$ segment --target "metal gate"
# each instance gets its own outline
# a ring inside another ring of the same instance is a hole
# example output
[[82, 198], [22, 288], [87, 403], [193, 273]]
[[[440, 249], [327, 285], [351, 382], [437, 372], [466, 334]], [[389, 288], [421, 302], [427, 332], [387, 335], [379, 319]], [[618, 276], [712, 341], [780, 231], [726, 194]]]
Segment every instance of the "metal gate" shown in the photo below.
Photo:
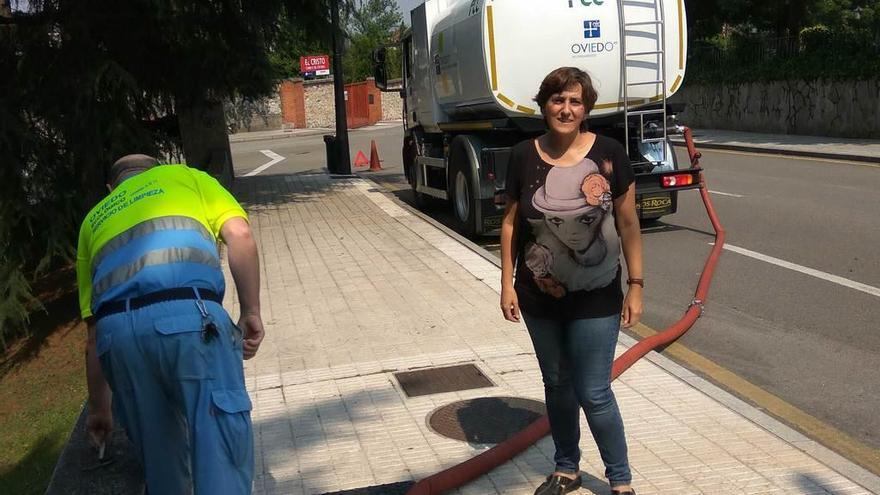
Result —
[[348, 128], [356, 128], [370, 125], [369, 96], [368, 82], [352, 83], [345, 86], [346, 94], [346, 104], [347, 124]]

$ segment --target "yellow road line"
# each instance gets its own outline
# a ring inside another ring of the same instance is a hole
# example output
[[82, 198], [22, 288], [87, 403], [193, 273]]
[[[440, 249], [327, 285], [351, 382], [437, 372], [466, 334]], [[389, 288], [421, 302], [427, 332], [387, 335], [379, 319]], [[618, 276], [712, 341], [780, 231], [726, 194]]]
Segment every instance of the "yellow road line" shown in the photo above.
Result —
[[493, 6], [486, 6], [487, 10], [487, 19], [489, 43], [490, 67], [492, 90], [498, 90], [496, 63], [495, 44], [494, 35]]
[[[663, 354], [674, 359], [703, 374], [713, 381], [796, 428], [803, 433], [853, 462], [860, 465], [875, 474], [880, 475], [880, 450], [869, 447], [846, 433], [831, 426], [744, 379], [723, 367], [678, 343], [674, 343], [662, 350]], [[655, 335], [656, 331], [642, 324], [629, 329], [643, 338]]]

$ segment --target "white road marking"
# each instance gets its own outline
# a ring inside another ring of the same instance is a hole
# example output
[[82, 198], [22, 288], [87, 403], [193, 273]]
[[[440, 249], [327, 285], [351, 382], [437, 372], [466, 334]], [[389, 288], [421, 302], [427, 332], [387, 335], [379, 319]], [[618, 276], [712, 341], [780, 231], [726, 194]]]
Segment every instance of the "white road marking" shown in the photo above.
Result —
[[741, 198], [745, 196], [737, 194], [723, 192], [712, 190], [708, 191], [712, 194], [715, 194], [723, 196], [727, 196], [737, 198]]
[[272, 166], [284, 160], [286, 158], [270, 150], [260, 150], [260, 152], [272, 160], [243, 175], [246, 177], [257, 175]]
[[838, 276], [793, 263], [743, 248], [726, 244], [722, 247], [727, 250], [735, 252], [739, 254], [802, 273], [856, 290], [878, 297], [880, 297], [880, 288], [875, 287]]

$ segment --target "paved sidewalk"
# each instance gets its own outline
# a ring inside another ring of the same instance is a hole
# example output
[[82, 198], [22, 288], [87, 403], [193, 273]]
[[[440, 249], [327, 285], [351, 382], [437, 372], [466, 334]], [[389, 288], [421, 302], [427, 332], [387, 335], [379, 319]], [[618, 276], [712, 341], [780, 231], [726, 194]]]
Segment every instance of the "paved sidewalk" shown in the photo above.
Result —
[[[712, 129], [693, 129], [693, 136], [698, 148], [709, 149], [721, 149], [794, 155], [822, 158], [864, 161], [880, 163], [880, 140], [856, 139], [794, 135], [768, 134]], [[684, 136], [669, 136], [674, 144], [684, 144]]]
[[[544, 400], [540, 375], [529, 339], [523, 327], [503, 321], [498, 310], [499, 269], [468, 246], [404, 208], [368, 180], [311, 174], [236, 179], [236, 192], [248, 210], [259, 244], [263, 270], [262, 297], [267, 336], [258, 356], [246, 363], [247, 385], [252, 397], [257, 465], [256, 494], [318, 494], [420, 479], [464, 460], [488, 448], [441, 437], [427, 426], [427, 415], [436, 408], [460, 399], [488, 396], [514, 396]], [[631, 368], [613, 384], [626, 425], [635, 486], [639, 494], [868, 494], [880, 490], [878, 479], [654, 353]], [[547, 437], [510, 462], [456, 491], [463, 494], [530, 494], [552, 468], [553, 444]], [[460, 363], [475, 363], [496, 387], [407, 398], [392, 374], [396, 371]], [[607, 494], [598, 453], [582, 419], [585, 486], [579, 493]], [[618, 354], [634, 342], [622, 335]], [[236, 296], [230, 287], [225, 304], [231, 309]]]

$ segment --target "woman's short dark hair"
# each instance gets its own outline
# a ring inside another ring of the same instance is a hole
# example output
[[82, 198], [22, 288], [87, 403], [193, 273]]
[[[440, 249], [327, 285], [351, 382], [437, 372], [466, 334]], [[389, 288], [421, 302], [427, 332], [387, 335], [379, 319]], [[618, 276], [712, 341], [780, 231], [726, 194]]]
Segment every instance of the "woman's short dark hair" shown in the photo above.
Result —
[[[581, 86], [582, 90], [582, 99], [587, 115], [591, 112], [596, 102], [598, 95], [592, 84], [590, 76], [584, 71], [575, 67], [561, 67], [552, 71], [545, 77], [540, 86], [538, 93], [533, 100], [538, 104], [542, 111], [552, 95], [557, 94], [577, 84]], [[586, 118], [581, 125], [582, 131], [587, 129]]]

